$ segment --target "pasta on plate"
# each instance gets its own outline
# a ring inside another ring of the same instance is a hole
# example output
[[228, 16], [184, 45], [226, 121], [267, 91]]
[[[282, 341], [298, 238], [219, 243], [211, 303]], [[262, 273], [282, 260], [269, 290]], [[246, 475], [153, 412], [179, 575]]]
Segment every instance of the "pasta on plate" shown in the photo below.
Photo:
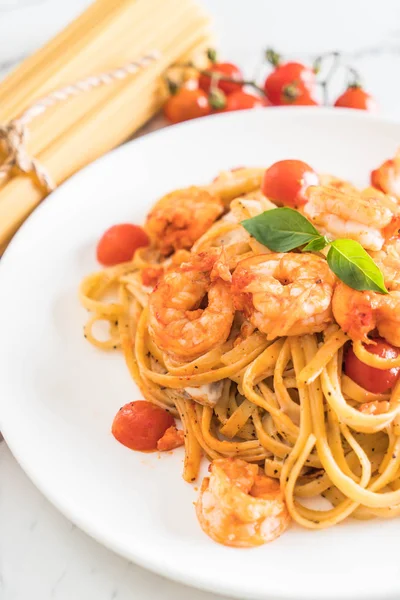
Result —
[[[374, 172], [374, 186], [363, 190], [331, 175], [318, 174], [317, 183], [288, 192], [289, 169], [281, 181], [268, 186], [267, 169], [241, 168], [220, 173], [210, 185], [174, 191], [159, 200], [151, 210], [144, 227], [150, 243], [137, 249], [132, 258], [85, 277], [80, 288], [80, 301], [91, 314], [84, 329], [87, 340], [101, 350], [121, 349], [130, 372], [146, 400], [180, 420], [183, 434], [167, 421], [157, 434], [159, 450], [171, 449], [185, 443], [184, 480], [196, 481], [202, 457], [210, 459], [210, 474], [202, 483], [196, 510], [201, 527], [217, 542], [242, 547], [258, 545], [277, 538], [292, 521], [311, 529], [330, 527], [351, 516], [359, 520], [400, 515], [400, 307], [399, 210], [395, 186], [378, 189], [379, 169]], [[361, 245], [385, 280], [384, 293], [372, 286], [360, 289], [332, 270], [327, 247], [308, 251], [302, 243], [288, 251], [276, 251], [242, 225], [283, 205], [307, 219], [328, 244], [340, 237]], [[109, 339], [97, 340], [93, 328], [97, 321], [109, 322]], [[311, 508], [307, 499], [323, 497], [331, 503], [328, 509]], [[110, 291], [118, 294], [114, 301], [109, 300]]]

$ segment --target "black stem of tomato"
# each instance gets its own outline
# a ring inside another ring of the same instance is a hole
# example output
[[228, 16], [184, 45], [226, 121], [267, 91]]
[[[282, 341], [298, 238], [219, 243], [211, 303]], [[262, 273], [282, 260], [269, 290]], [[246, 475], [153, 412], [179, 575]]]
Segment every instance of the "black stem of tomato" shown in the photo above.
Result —
[[360, 86], [360, 77], [358, 71], [352, 67], [348, 65], [347, 64], [348, 78], [348, 87], [356, 87]]
[[[240, 80], [227, 77], [223, 75], [219, 75], [218, 78], [221, 81], [236, 83], [243, 86], [246, 85], [250, 86], [257, 90], [261, 95], [265, 96], [265, 93], [262, 87], [258, 86], [255, 80]], [[189, 67], [195, 69], [199, 74], [207, 76], [211, 78], [215, 75], [215, 72], [204, 69], [206, 70], [199, 69], [192, 64], [194, 63], [183, 63], [179, 64], [174, 65], [182, 68]]]
[[[240, 85], [247, 85], [252, 87], [257, 90], [265, 96], [265, 91], [253, 80], [240, 80], [228, 77], [222, 75], [218, 77], [218, 80], [228, 82], [236, 83]], [[208, 76], [211, 78], [215, 75], [215, 72], [210, 71], [206, 70], [201, 70], [197, 69], [200, 74]]]
[[322, 88], [323, 94], [323, 101], [324, 105], [329, 105], [329, 95], [328, 90], [329, 84], [334, 74], [337, 70], [339, 66], [340, 60], [340, 53], [336, 51], [319, 56], [316, 63], [321, 64], [322, 60], [328, 57], [332, 57], [333, 59], [331, 66], [326, 77], [323, 81], [319, 82]]

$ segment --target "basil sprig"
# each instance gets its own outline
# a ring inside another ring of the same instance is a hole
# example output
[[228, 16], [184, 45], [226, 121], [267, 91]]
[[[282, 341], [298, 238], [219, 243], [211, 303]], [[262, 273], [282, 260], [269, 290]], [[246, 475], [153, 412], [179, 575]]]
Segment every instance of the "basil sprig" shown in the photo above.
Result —
[[285, 252], [302, 247], [302, 251], [320, 251], [329, 245], [330, 247], [327, 256], [328, 265], [338, 278], [355, 290], [362, 291], [368, 290], [388, 294], [382, 273], [370, 256], [358, 242], [348, 239], [329, 240], [326, 236], [322, 236], [306, 218], [294, 209], [286, 207], [267, 211], [255, 217], [242, 221], [242, 225], [255, 239], [275, 252]]

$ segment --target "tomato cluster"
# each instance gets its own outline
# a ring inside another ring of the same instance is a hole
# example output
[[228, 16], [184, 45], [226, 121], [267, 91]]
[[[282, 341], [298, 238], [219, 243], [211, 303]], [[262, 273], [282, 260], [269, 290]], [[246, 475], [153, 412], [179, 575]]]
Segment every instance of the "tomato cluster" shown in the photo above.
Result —
[[[325, 94], [334, 69], [331, 69], [325, 79], [320, 78], [322, 63], [333, 55], [336, 69], [337, 53], [317, 58], [312, 66], [298, 62], [284, 62], [276, 52], [269, 49], [266, 53], [266, 57], [272, 69], [261, 86], [254, 81], [245, 81], [239, 67], [229, 62], [217, 62], [215, 51], [209, 51], [210, 66], [205, 70], [195, 70], [191, 64], [187, 67], [194, 76], [179, 84], [173, 83], [170, 96], [164, 107], [164, 113], [169, 122], [175, 123], [215, 113], [269, 106], [316, 106], [320, 104], [318, 91], [320, 87]], [[376, 110], [375, 100], [361, 86], [357, 73], [351, 67], [344, 67], [351, 78], [345, 90], [334, 102], [333, 106], [368, 110]]]
[[170, 123], [176, 123], [207, 115], [216, 112], [226, 112], [265, 106], [269, 104], [263, 94], [253, 94], [243, 89], [245, 85], [241, 71], [236, 65], [226, 62], [222, 63], [214, 62], [207, 70], [200, 72], [198, 78], [187, 81], [181, 86], [174, 90], [164, 106], [164, 114]]

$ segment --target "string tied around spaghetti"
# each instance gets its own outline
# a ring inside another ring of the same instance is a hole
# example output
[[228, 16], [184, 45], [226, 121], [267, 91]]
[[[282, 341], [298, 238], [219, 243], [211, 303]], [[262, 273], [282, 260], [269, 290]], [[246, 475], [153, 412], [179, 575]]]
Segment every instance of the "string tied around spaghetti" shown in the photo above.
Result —
[[51, 107], [70, 98], [126, 78], [137, 73], [159, 59], [161, 55], [159, 51], [155, 50], [142, 57], [119, 68], [93, 76], [88, 77], [54, 91], [36, 101], [30, 106], [17, 118], [4, 125], [0, 125], [0, 144], [5, 154], [5, 159], [0, 165], [0, 181], [11, 176], [13, 172], [17, 172], [32, 176], [38, 185], [43, 188], [45, 192], [49, 193], [55, 189], [56, 185], [49, 173], [37, 159], [29, 154], [26, 145], [29, 133], [28, 126], [33, 119], [42, 114]]
[[25, 174], [32, 174], [35, 178], [39, 185], [49, 192], [53, 190], [55, 186], [50, 176], [37, 160], [29, 155], [26, 148], [26, 139], [28, 134], [27, 127], [17, 119], [9, 122], [6, 126], [0, 126], [0, 137], [6, 156], [5, 160], [0, 166], [0, 180], [11, 175], [12, 171], [16, 170]]

